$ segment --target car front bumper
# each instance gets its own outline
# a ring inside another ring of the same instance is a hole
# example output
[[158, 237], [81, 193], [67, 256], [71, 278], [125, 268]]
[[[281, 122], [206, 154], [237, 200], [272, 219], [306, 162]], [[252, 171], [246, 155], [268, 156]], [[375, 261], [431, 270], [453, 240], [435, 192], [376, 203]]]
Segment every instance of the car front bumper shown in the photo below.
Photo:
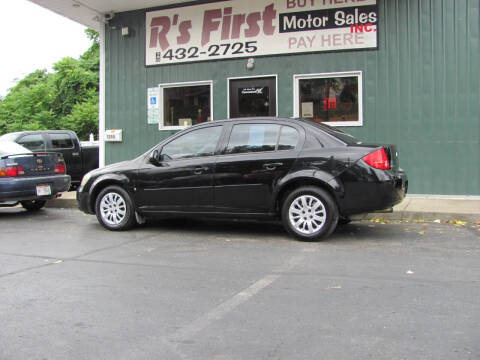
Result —
[[83, 212], [87, 213], [88, 214], [94, 214], [91, 209], [90, 202], [90, 195], [88, 192], [84, 192], [80, 191], [77, 190], [76, 195], [76, 197], [79, 209]]
[[[71, 179], [70, 175], [54, 175], [50, 176], [25, 177], [5, 178], [0, 178], [0, 202], [22, 201], [39, 199], [39, 200], [55, 198], [58, 193], [67, 191], [70, 187]], [[37, 185], [50, 185], [51, 195], [39, 196], [37, 194]]]

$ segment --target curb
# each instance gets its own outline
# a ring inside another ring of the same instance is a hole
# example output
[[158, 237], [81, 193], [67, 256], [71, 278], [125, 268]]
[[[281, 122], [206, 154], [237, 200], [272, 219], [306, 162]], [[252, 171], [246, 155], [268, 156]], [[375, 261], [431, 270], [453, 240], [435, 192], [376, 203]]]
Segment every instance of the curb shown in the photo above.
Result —
[[357, 215], [351, 218], [357, 220], [366, 220], [381, 219], [393, 221], [411, 221], [418, 220], [431, 221], [440, 220], [443, 222], [450, 220], [457, 220], [464, 221], [468, 223], [472, 223], [480, 221], [480, 215], [478, 214], [459, 213], [451, 212], [430, 212], [408, 211], [395, 211], [392, 213], [370, 213], [361, 215]]
[[78, 208], [78, 204], [76, 199], [66, 199], [58, 198], [56, 199], [48, 200], [45, 206], [47, 208]]

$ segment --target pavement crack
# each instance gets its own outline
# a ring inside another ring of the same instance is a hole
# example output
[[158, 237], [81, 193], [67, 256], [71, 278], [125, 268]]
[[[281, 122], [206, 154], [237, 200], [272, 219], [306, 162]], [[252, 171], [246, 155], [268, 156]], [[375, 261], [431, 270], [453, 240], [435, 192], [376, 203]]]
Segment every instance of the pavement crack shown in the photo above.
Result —
[[54, 263], [45, 263], [47, 264], [43, 264], [29, 267], [17, 270], [18, 271], [8, 272], [9, 273], [0, 274], [0, 279], [8, 276], [15, 275], [25, 272], [42, 268], [53, 265], [57, 265]]
[[56, 257], [37, 255], [22, 254], [16, 253], [0, 252], [1, 255], [13, 256], [31, 258], [46, 260], [54, 260], [48, 263], [29, 267], [6, 273], [0, 274], [0, 278], [6, 278], [4, 277], [15, 275], [33, 270], [40, 269], [52, 265], [57, 265], [65, 262], [72, 261], [83, 261], [79, 258], [86, 256], [104, 251], [109, 250], [120, 247], [125, 245], [134, 243], [139, 242], [145, 240], [145, 238], [137, 239], [125, 241], [121, 243], [114, 245], [93, 250], [75, 256], [69, 257]]

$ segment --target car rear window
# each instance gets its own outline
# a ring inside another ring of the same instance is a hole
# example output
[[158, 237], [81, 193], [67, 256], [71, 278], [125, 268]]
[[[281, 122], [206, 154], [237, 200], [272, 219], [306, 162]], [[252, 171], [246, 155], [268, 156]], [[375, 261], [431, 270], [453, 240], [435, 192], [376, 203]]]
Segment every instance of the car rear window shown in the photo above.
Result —
[[52, 141], [52, 147], [55, 149], [66, 149], [73, 148], [74, 146], [73, 142], [69, 134], [65, 133], [50, 133], [51, 143]]
[[347, 144], [347, 145], [351, 145], [360, 144], [361, 142], [351, 135], [342, 131], [337, 128], [327, 125], [304, 119], [304, 121], [313, 126], [320, 129], [324, 132], [334, 137]]
[[45, 143], [41, 134], [30, 134], [24, 136], [17, 140], [17, 143], [28, 149], [32, 151], [45, 151], [46, 147]]

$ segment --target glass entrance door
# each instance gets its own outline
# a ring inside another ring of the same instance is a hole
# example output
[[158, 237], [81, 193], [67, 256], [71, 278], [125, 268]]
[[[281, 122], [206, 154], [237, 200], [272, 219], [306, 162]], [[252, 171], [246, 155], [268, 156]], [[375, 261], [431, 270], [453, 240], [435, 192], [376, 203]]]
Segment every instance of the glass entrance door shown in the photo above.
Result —
[[229, 117], [232, 118], [249, 117], [270, 116], [276, 116], [276, 77], [263, 77], [261, 78], [237, 79], [230, 80], [230, 112]]

